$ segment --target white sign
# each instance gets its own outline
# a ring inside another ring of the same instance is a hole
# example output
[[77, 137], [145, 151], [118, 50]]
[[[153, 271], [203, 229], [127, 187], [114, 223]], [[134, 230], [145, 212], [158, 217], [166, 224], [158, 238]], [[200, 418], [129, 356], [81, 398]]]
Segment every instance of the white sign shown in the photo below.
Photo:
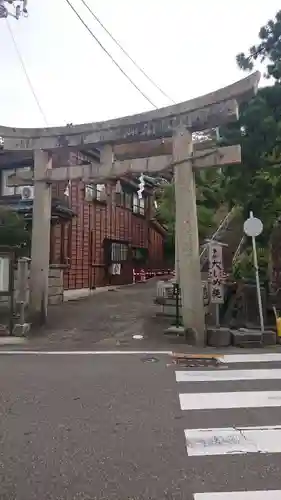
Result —
[[244, 231], [247, 236], [252, 237], [256, 237], [260, 235], [262, 233], [263, 229], [263, 224], [261, 220], [255, 217], [249, 217], [244, 223]]
[[112, 275], [120, 275], [121, 273], [121, 264], [119, 263], [113, 263], [112, 266]]
[[224, 302], [224, 292], [223, 285], [224, 275], [222, 255], [222, 245], [216, 242], [212, 242], [209, 246], [209, 268], [210, 290], [210, 299], [211, 303], [219, 304]]
[[9, 277], [10, 263], [10, 259], [7, 257], [0, 256], [0, 292], [8, 292], [9, 290]]

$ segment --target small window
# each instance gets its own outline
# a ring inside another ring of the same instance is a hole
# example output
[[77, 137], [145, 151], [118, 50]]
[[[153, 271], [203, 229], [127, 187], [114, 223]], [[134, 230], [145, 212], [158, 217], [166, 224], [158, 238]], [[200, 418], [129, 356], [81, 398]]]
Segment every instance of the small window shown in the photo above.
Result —
[[146, 199], [142, 198], [139, 200], [139, 204], [140, 214], [144, 215], [145, 211], [145, 200]]
[[105, 184], [87, 184], [85, 187], [85, 201], [86, 201], [90, 202], [95, 200], [102, 201], [106, 201], [106, 188]]
[[99, 201], [104, 201], [106, 197], [106, 188], [105, 184], [96, 184], [96, 199]]
[[67, 223], [69, 224], [64, 223], [56, 225], [51, 224], [50, 245], [50, 263], [55, 264], [60, 264], [67, 265], [70, 263], [72, 243], [72, 229], [71, 222]]
[[146, 248], [141, 248], [133, 247], [132, 250], [132, 259], [137, 262], [141, 263], [145, 263], [147, 261], [148, 255], [148, 249]]
[[115, 192], [115, 202], [117, 206], [124, 207], [125, 205], [125, 193], [123, 192]]
[[114, 262], [119, 262], [126, 261], [128, 258], [128, 245], [123, 243], [121, 243], [113, 242], [111, 245], [111, 261]]
[[141, 198], [140, 200], [137, 194], [134, 194], [133, 197], [133, 213], [138, 214], [144, 215], [145, 213], [145, 198]]
[[124, 189], [119, 180], [116, 184], [115, 193], [115, 204], [118, 206], [126, 208], [131, 210], [132, 208], [132, 194], [127, 192]]
[[130, 193], [125, 193], [125, 208], [130, 209], [132, 209], [132, 194]]
[[85, 201], [90, 202], [94, 200], [95, 198], [95, 187], [92, 185], [86, 185], [85, 188]]

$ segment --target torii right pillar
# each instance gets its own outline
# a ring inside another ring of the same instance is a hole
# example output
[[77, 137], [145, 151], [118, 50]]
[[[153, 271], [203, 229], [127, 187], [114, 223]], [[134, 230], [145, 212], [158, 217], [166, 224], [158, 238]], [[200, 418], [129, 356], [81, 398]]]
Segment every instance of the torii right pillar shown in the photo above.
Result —
[[192, 160], [193, 153], [192, 136], [191, 132], [183, 128], [178, 128], [173, 138], [173, 157], [175, 177], [176, 221], [175, 235], [176, 243], [176, 276], [180, 286], [181, 292], [183, 325], [186, 332], [191, 334], [195, 337], [196, 345], [202, 347], [206, 344], [205, 316], [203, 304], [203, 299], [201, 277], [198, 230], [196, 196], [196, 192]]

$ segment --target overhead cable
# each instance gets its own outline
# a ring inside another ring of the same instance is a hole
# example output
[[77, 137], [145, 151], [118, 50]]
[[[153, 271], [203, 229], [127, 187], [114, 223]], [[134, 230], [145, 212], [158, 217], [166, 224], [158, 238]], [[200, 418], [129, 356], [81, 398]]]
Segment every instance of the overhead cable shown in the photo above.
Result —
[[70, 0], [66, 0], [67, 3], [72, 10], [90, 34], [98, 44], [101, 48], [111, 60], [114, 64], [119, 70], [127, 79], [142, 96], [155, 108], [157, 108], [157, 107], [151, 100], [137, 85], [123, 69], [110, 53], [104, 46], [93, 32], [87, 24], [82, 18], [73, 5]]
[[42, 108], [39, 100], [28, 73], [27, 69], [20, 51], [13, 33], [12, 29], [8, 20], [6, 20], [8, 28], [18, 57], [24, 73], [28, 84], [38, 108], [39, 111], [43, 118], [45, 125], [48, 126], [48, 122], [45, 114]]
[[174, 104], [176, 104], [174, 100], [167, 94], [162, 89], [145, 71], [130, 55], [124, 48], [121, 44], [112, 34], [106, 27], [85, 0], [81, 0], [81, 1], [93, 17], [109, 36], [119, 48], [134, 65], [148, 80], [162, 95]]

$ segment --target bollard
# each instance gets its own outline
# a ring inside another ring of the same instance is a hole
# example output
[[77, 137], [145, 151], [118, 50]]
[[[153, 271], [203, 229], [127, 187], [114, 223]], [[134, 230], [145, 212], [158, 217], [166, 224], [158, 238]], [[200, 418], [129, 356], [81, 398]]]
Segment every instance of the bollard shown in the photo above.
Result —
[[141, 282], [145, 282], [146, 280], [146, 275], [144, 269], [141, 269], [140, 274], [141, 279], [140, 280]]

